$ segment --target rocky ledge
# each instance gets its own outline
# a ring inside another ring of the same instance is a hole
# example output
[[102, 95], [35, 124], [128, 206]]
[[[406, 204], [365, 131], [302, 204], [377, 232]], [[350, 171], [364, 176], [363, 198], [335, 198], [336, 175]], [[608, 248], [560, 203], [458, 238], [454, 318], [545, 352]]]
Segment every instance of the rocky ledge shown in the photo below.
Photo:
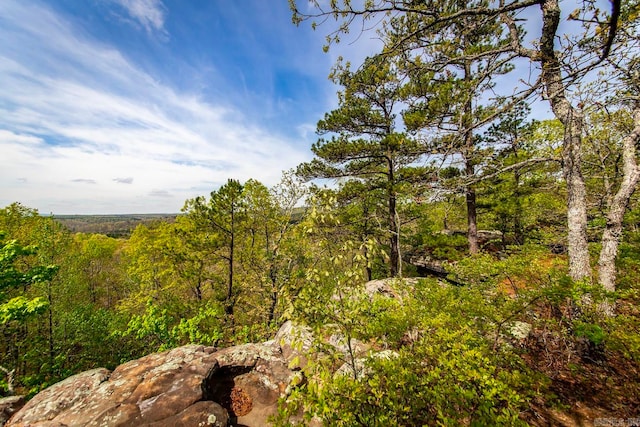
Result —
[[[103, 367], [75, 375], [42, 391], [18, 410], [24, 401], [12, 398], [0, 403], [0, 426], [10, 416], [4, 427], [139, 426], [249, 426], [266, 426], [271, 415], [276, 414], [280, 397], [286, 395], [291, 386], [303, 380], [302, 370], [315, 340], [310, 330], [287, 321], [282, 326], [273, 340], [258, 344], [247, 344], [221, 349], [199, 345], [189, 345], [150, 355], [121, 365], [111, 372]], [[354, 339], [347, 347], [345, 338], [337, 332], [328, 337], [327, 343], [344, 355], [345, 364], [337, 370], [335, 374], [364, 375], [364, 357], [392, 357], [386, 352], [371, 356], [367, 345]], [[402, 300], [402, 296], [385, 280], [368, 282], [365, 289], [370, 298], [377, 294]], [[345, 363], [352, 357], [357, 357], [352, 363]], [[312, 419], [312, 426], [321, 424]]]
[[278, 398], [286, 393], [287, 387], [300, 376], [295, 367], [289, 368], [298, 356], [291, 344], [300, 337], [300, 330], [287, 322], [272, 341], [260, 344], [248, 344], [217, 350], [212, 347], [189, 345], [161, 353], [152, 354], [117, 367], [113, 372], [100, 368], [75, 375], [40, 392], [8, 420], [6, 427], [120, 426], [268, 426], [268, 417], [276, 412]]

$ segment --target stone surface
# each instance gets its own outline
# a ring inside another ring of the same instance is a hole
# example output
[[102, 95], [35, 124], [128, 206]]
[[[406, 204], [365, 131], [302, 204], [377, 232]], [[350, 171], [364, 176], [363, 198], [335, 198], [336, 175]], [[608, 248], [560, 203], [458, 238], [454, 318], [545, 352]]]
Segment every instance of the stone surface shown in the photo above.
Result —
[[339, 367], [334, 374], [337, 376], [347, 376], [359, 379], [365, 377], [371, 373], [370, 368], [367, 367], [367, 362], [373, 359], [383, 359], [387, 360], [398, 357], [398, 353], [391, 350], [385, 350], [377, 352], [373, 352], [367, 357], [356, 358], [353, 362], [348, 361]]
[[297, 325], [290, 321], [286, 321], [279, 330], [274, 339], [274, 343], [281, 348], [282, 355], [291, 367], [302, 368], [306, 365], [307, 361], [306, 356], [313, 346], [314, 338], [310, 328], [303, 326]]
[[[212, 347], [189, 345], [150, 355], [120, 365], [112, 372], [101, 368], [75, 375], [42, 391], [11, 417], [7, 423], [7, 427], [146, 426], [266, 426], [270, 416], [276, 414], [278, 399], [288, 394], [292, 386], [305, 381], [300, 369], [306, 364], [306, 357], [313, 348], [314, 338], [310, 329], [286, 322], [271, 341], [259, 344], [246, 344], [218, 350]], [[329, 344], [346, 354], [346, 339], [337, 333], [329, 337]], [[357, 358], [366, 353], [368, 346], [354, 339], [351, 344]], [[364, 360], [357, 360], [360, 365], [364, 366]]]
[[516, 339], [523, 340], [527, 338], [530, 334], [532, 330], [532, 325], [528, 323], [519, 321], [515, 321], [510, 325], [508, 330], [510, 335]]
[[219, 364], [219, 368], [210, 372], [204, 383], [204, 388], [210, 399], [219, 403], [228, 410], [233, 425], [256, 426], [263, 426], [268, 425], [267, 418], [277, 412], [277, 404], [279, 397], [283, 395], [296, 375], [295, 371], [288, 367], [288, 362], [283, 356], [280, 346], [275, 342], [264, 344], [248, 344], [227, 348], [216, 353], [216, 359]]
[[277, 341], [263, 344], [248, 344], [217, 351], [212, 347], [190, 345], [151, 355], [123, 364], [110, 373], [107, 369], [98, 369], [78, 374], [48, 388], [37, 395], [12, 417], [6, 425], [11, 427], [78, 426], [223, 426], [230, 425], [261, 426], [268, 425], [267, 418], [277, 411], [277, 402], [297, 373], [290, 369]]
[[24, 396], [8, 396], [10, 397], [0, 398], [0, 427], [4, 425], [11, 416], [21, 408], [24, 406], [25, 402]]
[[[378, 295], [394, 299], [396, 299], [402, 304], [402, 295], [398, 292], [397, 287], [393, 286], [395, 280], [400, 280], [398, 279], [379, 279], [370, 281], [365, 284], [365, 292], [372, 300], [375, 295]], [[411, 283], [411, 279], [401, 279], [406, 283]]]

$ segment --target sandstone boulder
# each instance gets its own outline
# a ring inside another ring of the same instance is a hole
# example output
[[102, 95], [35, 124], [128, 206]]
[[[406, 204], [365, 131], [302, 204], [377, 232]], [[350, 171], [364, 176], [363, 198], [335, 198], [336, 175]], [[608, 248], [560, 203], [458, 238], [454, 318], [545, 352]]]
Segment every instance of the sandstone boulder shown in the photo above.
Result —
[[69, 378], [42, 391], [13, 416], [6, 425], [11, 427], [70, 426], [227, 426], [230, 422], [234, 425], [257, 426], [267, 425], [267, 418], [277, 411], [277, 401], [296, 375], [282, 355], [280, 347], [274, 342], [260, 344], [247, 344], [217, 351], [212, 347], [189, 345], [161, 353], [152, 354], [117, 367], [113, 372], [103, 369], [88, 371]]
[[0, 398], [0, 426], [3, 426], [12, 415], [25, 405], [25, 400], [24, 396], [8, 396], [10, 397]]
[[[291, 387], [305, 380], [301, 372], [307, 362], [306, 358], [313, 349], [315, 339], [310, 328], [286, 322], [272, 340], [264, 343], [239, 345], [220, 350], [200, 345], [189, 345], [150, 355], [120, 365], [112, 372], [102, 368], [89, 371], [73, 376], [42, 391], [11, 417], [5, 426], [12, 427], [133, 426], [267, 426], [269, 416], [277, 413], [279, 398], [288, 394]], [[342, 354], [347, 361], [355, 357], [360, 376], [364, 368], [364, 355], [368, 353], [369, 345], [354, 339], [349, 342], [328, 324], [324, 342]], [[389, 284], [381, 281], [368, 287], [369, 296], [379, 293], [391, 298], [401, 298]], [[317, 419], [311, 424], [320, 425]], [[345, 364], [345, 375], [349, 364]]]
[[274, 339], [274, 343], [280, 347], [284, 358], [292, 367], [299, 367], [304, 368], [308, 362], [306, 358], [307, 355], [313, 347], [314, 339], [313, 333], [309, 327], [298, 325], [288, 320], [280, 328]]
[[[370, 281], [365, 284], [365, 292], [371, 300], [376, 295], [398, 300], [401, 304], [403, 300], [402, 295], [397, 286], [394, 286], [395, 282], [399, 282], [399, 279], [379, 279]], [[413, 279], [401, 279], [406, 284], [411, 284], [416, 281]]]

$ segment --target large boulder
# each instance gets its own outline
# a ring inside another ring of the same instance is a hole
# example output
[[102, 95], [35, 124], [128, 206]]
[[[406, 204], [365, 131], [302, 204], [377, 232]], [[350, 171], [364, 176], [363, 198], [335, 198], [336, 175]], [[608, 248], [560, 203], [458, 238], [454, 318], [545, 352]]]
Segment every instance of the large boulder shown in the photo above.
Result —
[[[137, 426], [246, 426], [268, 426], [268, 418], [277, 413], [279, 397], [286, 396], [292, 386], [304, 381], [301, 371], [308, 362], [307, 358], [313, 351], [315, 339], [311, 329], [288, 321], [280, 329], [273, 340], [265, 343], [240, 345], [220, 350], [200, 345], [189, 345], [150, 355], [121, 365], [112, 372], [102, 368], [89, 371], [73, 376], [42, 391], [9, 419], [6, 427]], [[357, 357], [356, 366], [361, 366], [370, 349], [367, 344], [353, 339], [349, 341], [328, 324], [327, 336], [321, 337], [330, 346], [342, 354], [347, 362]], [[392, 282], [380, 281], [367, 284], [367, 293], [371, 299], [376, 294], [401, 299], [401, 295], [391, 286]]]
[[[371, 300], [376, 295], [398, 300], [401, 304], [403, 297], [397, 286], [393, 286], [401, 279], [379, 279], [370, 281], [365, 284], [365, 292]], [[412, 279], [402, 279], [403, 282], [410, 284], [415, 281]]]
[[4, 426], [10, 417], [21, 408], [25, 405], [25, 400], [24, 396], [10, 396], [8, 397], [0, 398], [0, 426]]
[[6, 427], [31, 426], [223, 426], [230, 425], [265, 426], [269, 416], [276, 413], [278, 400], [297, 373], [290, 369], [279, 345], [274, 341], [269, 343], [240, 345], [217, 351], [214, 347], [189, 345], [161, 353], [153, 354], [124, 364], [110, 372], [104, 368], [77, 374], [40, 392], [9, 420]]
[[308, 362], [306, 357], [313, 347], [314, 339], [312, 331], [309, 327], [296, 324], [289, 320], [281, 326], [274, 339], [275, 344], [280, 347], [284, 358], [291, 367], [299, 367], [304, 368]]

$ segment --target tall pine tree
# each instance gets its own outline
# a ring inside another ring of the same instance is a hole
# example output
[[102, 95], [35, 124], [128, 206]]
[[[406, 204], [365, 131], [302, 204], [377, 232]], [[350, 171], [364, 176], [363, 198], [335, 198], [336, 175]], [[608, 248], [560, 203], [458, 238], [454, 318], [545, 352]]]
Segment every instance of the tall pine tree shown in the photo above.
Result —
[[325, 178], [347, 178], [365, 181], [370, 192], [381, 189], [385, 192], [386, 218], [386, 232], [389, 242], [389, 272], [392, 277], [401, 275], [400, 236], [401, 232], [397, 206], [399, 194], [407, 184], [422, 181], [428, 169], [416, 166], [415, 162], [424, 155], [425, 149], [422, 144], [396, 129], [396, 120], [401, 98], [402, 82], [397, 73], [396, 66], [388, 57], [378, 56], [367, 59], [360, 69], [352, 71], [348, 65], [338, 64], [332, 75], [333, 80], [344, 88], [339, 94], [339, 107], [328, 113], [318, 124], [318, 134], [331, 134], [330, 139], [321, 139], [311, 147], [316, 157], [311, 162], [300, 165], [297, 172], [306, 179]]

